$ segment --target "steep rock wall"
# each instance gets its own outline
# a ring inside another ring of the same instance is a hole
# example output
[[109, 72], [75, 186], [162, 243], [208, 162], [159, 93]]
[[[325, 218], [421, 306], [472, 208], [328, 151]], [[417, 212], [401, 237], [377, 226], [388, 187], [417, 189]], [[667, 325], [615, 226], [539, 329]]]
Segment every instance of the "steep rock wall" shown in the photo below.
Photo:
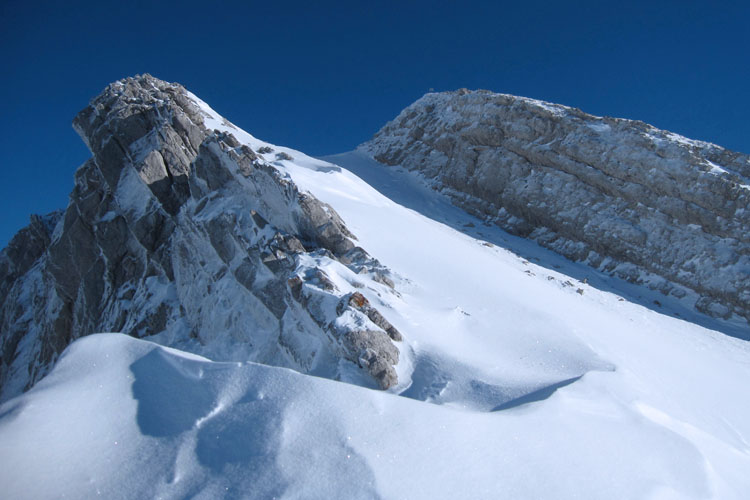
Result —
[[368, 286], [378, 293], [395, 293], [388, 270], [359, 247], [333, 208], [302, 192], [273, 165], [274, 154], [269, 146], [261, 153], [238, 141], [234, 134], [208, 128], [206, 110], [182, 87], [145, 75], [113, 83], [74, 119], [74, 126], [92, 152], [92, 158], [78, 169], [67, 209], [44, 218], [35, 216], [0, 255], [0, 385], [3, 399], [15, 396], [43, 376], [64, 348], [75, 338], [98, 332], [123, 332], [222, 360], [261, 362], [386, 389], [398, 382], [395, 369], [400, 353], [393, 342], [402, 338], [397, 330], [354, 288]]
[[633, 282], [647, 282], [649, 286], [682, 298], [691, 290], [697, 293], [696, 309], [725, 319], [735, 314], [750, 320], [750, 157], [708, 143], [690, 140], [636, 121], [592, 116], [572, 108], [519, 97], [465, 89], [455, 92], [428, 94], [403, 111], [360, 148], [385, 165], [399, 165], [421, 172], [433, 187], [448, 194], [456, 204], [513, 233], [535, 240], [575, 261], [583, 261]]

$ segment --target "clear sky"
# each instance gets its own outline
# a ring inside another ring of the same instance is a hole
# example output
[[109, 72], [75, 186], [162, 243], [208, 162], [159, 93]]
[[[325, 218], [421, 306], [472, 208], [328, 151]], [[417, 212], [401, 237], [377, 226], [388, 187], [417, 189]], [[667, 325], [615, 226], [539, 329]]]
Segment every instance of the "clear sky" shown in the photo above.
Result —
[[742, 152], [750, 152], [750, 86], [750, 2], [638, 1], [504, 1], [286, 2], [282, 1], [202, 2], [90, 1], [42, 2], [0, 0], [0, 194], [0, 246], [5, 246], [14, 233], [28, 222], [29, 215], [66, 207], [74, 171], [90, 155], [69, 124], [75, 114], [111, 81], [146, 71], [165, 80], [180, 82], [233, 122], [262, 139], [317, 155], [351, 150], [429, 89], [483, 88], [575, 106], [593, 114], [633, 118], [698, 139], [707, 140]]

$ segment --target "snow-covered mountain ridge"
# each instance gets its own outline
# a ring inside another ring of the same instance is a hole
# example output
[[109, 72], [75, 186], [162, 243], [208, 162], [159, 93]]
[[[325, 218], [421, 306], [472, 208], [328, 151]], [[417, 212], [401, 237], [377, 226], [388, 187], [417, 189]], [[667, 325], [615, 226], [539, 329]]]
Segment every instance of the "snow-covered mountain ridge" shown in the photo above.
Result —
[[450, 196], [457, 205], [512, 233], [527, 237], [573, 260], [582, 261], [611, 274], [679, 298], [690, 295], [697, 309], [714, 317], [750, 319], [750, 157], [704, 142], [691, 140], [637, 121], [593, 116], [564, 106], [489, 91], [463, 91], [427, 94], [386, 125], [360, 149], [384, 164], [399, 165], [420, 172], [435, 188]]
[[[422, 177], [399, 167], [385, 167], [359, 151], [319, 160], [262, 142], [227, 123], [204, 103], [180, 87], [143, 76], [111, 87], [122, 107], [95, 100], [77, 122], [87, 138], [98, 138], [97, 118], [121, 110], [112, 137], [140, 137], [112, 157], [123, 163], [113, 189], [95, 151], [108, 146], [94, 141], [94, 158], [80, 169], [66, 215], [35, 219], [2, 256], [13, 278], [2, 310], [21, 334], [8, 360], [16, 390], [26, 382], [24, 362], [39, 376], [57, 358], [42, 359], [44, 335], [59, 339], [44, 318], [60, 317], [53, 298], [78, 286], [70, 315], [77, 326], [126, 317], [119, 330], [144, 340], [113, 334], [89, 335], [72, 343], [43, 381], [0, 407], [0, 483], [9, 497], [208, 498], [745, 498], [750, 490], [749, 343], [671, 316], [670, 303], [649, 310], [618, 295], [616, 282], [600, 290], [596, 271], [541, 250], [529, 261], [499, 245], [516, 238], [448, 203], [447, 197], [426, 187]], [[379, 378], [371, 367], [385, 362], [397, 379]], [[91, 298], [104, 297], [99, 318], [87, 313]], [[146, 136], [126, 131], [146, 118]], [[372, 390], [380, 380], [394, 381], [386, 391]], [[186, 119], [198, 129], [192, 147], [190, 125], [175, 125]], [[591, 281], [569, 270], [590, 270]], [[63, 259], [61, 269], [52, 269], [50, 259]], [[190, 160], [181, 174], [179, 154]], [[163, 324], [157, 309], [168, 311]]]

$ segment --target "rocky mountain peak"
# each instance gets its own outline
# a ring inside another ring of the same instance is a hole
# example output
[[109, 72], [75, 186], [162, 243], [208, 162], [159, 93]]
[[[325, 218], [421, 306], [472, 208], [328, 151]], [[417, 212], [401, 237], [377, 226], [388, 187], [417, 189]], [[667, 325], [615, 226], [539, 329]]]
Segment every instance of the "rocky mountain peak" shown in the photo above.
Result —
[[[190, 163], [197, 154], [201, 144], [210, 132], [204, 127], [199, 107], [188, 97], [188, 93], [181, 85], [164, 82], [149, 75], [143, 75], [112, 83], [83, 110], [74, 119], [73, 126], [92, 152], [94, 158], [110, 188], [115, 189], [122, 169], [131, 164], [139, 166], [139, 173], [168, 212], [174, 215], [189, 194], [187, 181]], [[161, 156], [162, 152], [173, 155], [166, 159]]]
[[332, 207], [299, 190], [282, 168], [293, 156], [260, 142], [233, 126], [181, 86], [144, 75], [112, 83], [75, 117], [73, 124], [93, 155], [77, 170], [68, 208], [63, 213], [33, 220], [0, 255], [0, 283], [4, 291], [0, 304], [0, 384], [3, 400], [19, 393], [44, 375], [62, 350], [75, 338], [99, 332], [123, 332], [221, 360], [256, 361], [385, 389], [396, 384], [397, 342], [402, 336], [372, 304], [356, 299], [362, 295], [395, 294], [389, 271], [355, 243], [356, 239]]

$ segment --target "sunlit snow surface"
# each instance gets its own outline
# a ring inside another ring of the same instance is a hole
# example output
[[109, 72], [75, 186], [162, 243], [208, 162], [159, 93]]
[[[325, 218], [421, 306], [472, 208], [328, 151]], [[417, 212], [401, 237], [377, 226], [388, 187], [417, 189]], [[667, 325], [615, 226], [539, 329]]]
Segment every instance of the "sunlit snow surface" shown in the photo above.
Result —
[[[294, 158], [274, 163], [298, 184], [337, 210], [362, 247], [394, 271], [398, 295], [362, 291], [403, 334], [398, 387], [387, 393], [257, 364], [220, 363], [120, 335], [94, 335], [78, 341], [67, 350], [52, 373], [28, 393], [0, 407], [0, 497], [25, 498], [435, 498], [650, 498], [750, 499], [750, 344], [637, 304], [647, 300], [623, 286], [594, 275], [584, 285], [581, 267], [537, 264], [499, 246], [506, 236], [457, 210], [408, 173], [378, 165], [357, 152], [329, 158], [355, 172], [389, 195], [389, 199], [346, 169], [274, 145]], [[223, 128], [255, 147], [265, 144], [231, 127], [200, 101], [212, 128]]]

